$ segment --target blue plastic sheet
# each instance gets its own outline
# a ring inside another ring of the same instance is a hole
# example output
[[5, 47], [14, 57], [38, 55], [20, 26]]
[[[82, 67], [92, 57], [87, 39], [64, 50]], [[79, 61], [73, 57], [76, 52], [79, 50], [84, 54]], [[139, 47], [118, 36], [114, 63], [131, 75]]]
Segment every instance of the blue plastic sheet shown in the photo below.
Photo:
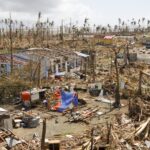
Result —
[[72, 92], [61, 91], [61, 98], [62, 102], [61, 100], [61, 105], [58, 109], [59, 112], [62, 112], [69, 107], [72, 102], [74, 106], [77, 107], [78, 105], [78, 98], [76, 94]]

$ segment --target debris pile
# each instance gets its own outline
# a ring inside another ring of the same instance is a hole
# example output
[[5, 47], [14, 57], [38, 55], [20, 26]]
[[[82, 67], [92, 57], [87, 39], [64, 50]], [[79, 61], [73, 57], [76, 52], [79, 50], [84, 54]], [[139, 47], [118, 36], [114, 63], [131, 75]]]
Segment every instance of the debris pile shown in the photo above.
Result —
[[6, 149], [13, 150], [23, 150], [27, 149], [34, 150], [38, 150], [39, 148], [39, 142], [38, 140], [34, 138], [33, 140], [27, 141], [23, 139], [18, 138], [14, 133], [9, 130], [1, 129], [0, 130], [0, 148], [4, 149], [8, 150]]
[[114, 125], [113, 123], [112, 132], [112, 137], [113, 145], [111, 146], [115, 146], [115, 149], [139, 149], [148, 150], [149, 146], [145, 143], [149, 143], [150, 145], [150, 119], [149, 117], [146, 121], [134, 123], [130, 120], [132, 119], [128, 119], [126, 115], [121, 115], [121, 119], [118, 115], [119, 118], [116, 120], [118, 120]]
[[30, 111], [26, 112], [16, 113], [13, 118], [13, 125], [15, 128], [22, 127], [30, 128], [34, 128], [38, 126], [40, 121], [40, 116], [37, 114], [33, 113]]
[[83, 122], [88, 123], [88, 120], [92, 119], [96, 114], [96, 112], [100, 109], [97, 107], [98, 108], [94, 107], [96, 108], [86, 108], [88, 109], [81, 111], [83, 112], [76, 111], [78, 112], [72, 112], [70, 116], [68, 117], [68, 121], [71, 122]]
[[130, 100], [129, 111], [130, 118], [131, 116], [134, 120], [138, 121], [147, 119], [148, 116], [149, 118], [150, 114], [150, 100], [149, 102], [150, 97], [141, 97], [143, 98], [139, 97], [137, 97], [135, 98]]
[[136, 123], [132, 122], [132, 120], [128, 118], [128, 116], [124, 114], [119, 114], [117, 115], [116, 116], [115, 122], [116, 123], [112, 124], [107, 123], [106, 125], [97, 126], [91, 129], [92, 130], [87, 130], [87, 132], [81, 135], [76, 136], [70, 135], [66, 135], [67, 139], [63, 139], [61, 143], [62, 147], [65, 149], [80, 149], [82, 148], [84, 150], [91, 149], [91, 147], [94, 149], [102, 148], [119, 149], [117, 150], [127, 149], [131, 150], [132, 149], [137, 149], [148, 150], [150, 147], [150, 118], [149, 118], [145, 121]]

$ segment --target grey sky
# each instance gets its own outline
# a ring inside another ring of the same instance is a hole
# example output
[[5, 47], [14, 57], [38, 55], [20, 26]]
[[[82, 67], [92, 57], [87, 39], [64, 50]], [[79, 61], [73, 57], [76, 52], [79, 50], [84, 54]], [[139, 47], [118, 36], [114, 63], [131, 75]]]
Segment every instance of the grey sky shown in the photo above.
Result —
[[89, 18], [91, 23], [102, 24], [113, 23], [117, 23], [117, 21], [119, 17], [126, 20], [128, 19], [146, 17], [146, 18], [150, 18], [150, 10], [149, 8], [150, 4], [150, 0], [0, 0], [0, 18], [8, 18], [9, 16], [9, 12], [13, 13], [12, 14], [13, 19], [17, 19], [30, 22], [32, 21], [36, 21], [38, 12], [41, 11], [42, 13], [43, 19], [49, 18], [50, 20], [54, 20], [57, 24], [61, 22], [61, 19], [63, 19], [67, 22], [69, 22], [70, 18], [75, 23], [77, 19], [81, 24], [86, 16], [87, 17]]

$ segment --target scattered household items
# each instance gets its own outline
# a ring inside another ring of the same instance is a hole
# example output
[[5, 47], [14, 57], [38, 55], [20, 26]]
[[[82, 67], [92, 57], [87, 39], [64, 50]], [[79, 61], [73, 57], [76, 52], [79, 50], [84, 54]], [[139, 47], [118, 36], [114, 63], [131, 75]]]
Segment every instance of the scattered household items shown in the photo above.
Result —
[[36, 101], [45, 99], [44, 98], [46, 89], [37, 89], [35, 88], [30, 90], [24, 91], [22, 91], [21, 94], [21, 99], [25, 107], [27, 107], [32, 106], [30, 105]]
[[37, 114], [33, 113], [30, 111], [26, 112], [16, 113], [14, 117], [13, 118], [13, 126], [16, 128], [22, 127], [27, 128], [35, 128], [39, 125], [40, 121], [40, 116]]

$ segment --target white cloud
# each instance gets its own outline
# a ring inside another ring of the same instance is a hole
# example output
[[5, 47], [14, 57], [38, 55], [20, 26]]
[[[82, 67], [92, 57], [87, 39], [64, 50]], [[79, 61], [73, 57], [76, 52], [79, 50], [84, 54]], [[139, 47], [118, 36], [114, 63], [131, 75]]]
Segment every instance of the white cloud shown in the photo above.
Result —
[[[127, 19], [143, 17], [143, 16], [149, 18], [149, 15], [148, 15], [150, 11], [148, 7], [149, 7], [150, 0], [145, 0], [146, 3], [140, 0], [128, 0], [124, 1], [116, 0], [83, 0], [0, 0], [0, 19], [8, 18], [9, 16], [9, 12], [13, 13], [12, 14], [12, 18], [14, 19], [18, 19], [27, 22], [33, 22], [37, 20], [37, 16], [39, 11], [43, 12], [42, 13], [42, 18], [44, 19], [49, 18], [49, 20], [53, 20], [57, 23], [55, 24], [59, 24], [61, 23], [61, 19], [65, 19], [65, 23], [69, 22], [71, 17], [72, 22], [76, 22], [78, 19], [78, 21], [81, 25], [83, 22], [85, 17], [89, 18], [91, 24], [95, 24], [93, 23], [100, 24], [117, 23], [119, 17], [123, 18], [127, 20]], [[136, 8], [135, 6], [136, 3]]]
[[37, 15], [40, 10], [42, 13], [43, 18], [47, 18], [47, 17], [57, 22], [58, 23], [62, 19], [66, 20], [70, 20], [71, 17], [73, 21], [77, 20], [81, 20], [85, 17], [89, 16], [90, 15], [92, 11], [91, 11], [90, 7], [89, 7], [83, 3], [80, 2], [80, 0], [4, 0], [0, 0], [1, 5], [0, 6], [0, 18], [8, 18], [9, 16], [9, 12], [13, 13], [12, 14], [12, 18], [15, 19], [23, 20], [28, 21], [32, 21], [37, 19]]

